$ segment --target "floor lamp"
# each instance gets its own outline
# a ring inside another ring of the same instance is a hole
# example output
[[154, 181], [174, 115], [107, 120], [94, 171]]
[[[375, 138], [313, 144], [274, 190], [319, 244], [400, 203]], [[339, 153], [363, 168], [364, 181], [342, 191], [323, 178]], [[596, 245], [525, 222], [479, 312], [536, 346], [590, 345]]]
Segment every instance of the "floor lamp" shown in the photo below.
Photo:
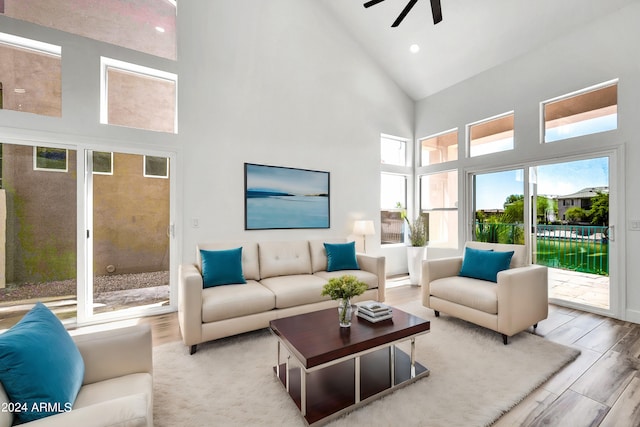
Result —
[[366, 254], [366, 235], [374, 235], [375, 231], [374, 224], [372, 220], [357, 220], [354, 224], [354, 231], [353, 231], [355, 235], [363, 235], [364, 251]]

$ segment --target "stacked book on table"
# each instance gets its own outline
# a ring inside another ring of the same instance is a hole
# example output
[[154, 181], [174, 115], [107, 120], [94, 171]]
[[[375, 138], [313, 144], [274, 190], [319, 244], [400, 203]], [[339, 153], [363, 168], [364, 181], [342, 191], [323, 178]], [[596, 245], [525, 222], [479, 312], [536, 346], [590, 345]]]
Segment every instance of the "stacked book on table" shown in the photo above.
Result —
[[366, 301], [358, 304], [357, 316], [364, 319], [374, 323], [393, 318], [392, 317], [392, 308], [384, 304], [374, 301]]

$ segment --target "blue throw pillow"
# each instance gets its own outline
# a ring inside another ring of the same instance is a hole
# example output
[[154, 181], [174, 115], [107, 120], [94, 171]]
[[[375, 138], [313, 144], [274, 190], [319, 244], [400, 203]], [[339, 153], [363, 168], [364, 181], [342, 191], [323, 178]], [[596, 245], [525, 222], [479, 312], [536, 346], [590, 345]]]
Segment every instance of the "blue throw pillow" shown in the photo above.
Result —
[[355, 242], [351, 242], [347, 243], [324, 243], [327, 256], [327, 272], [343, 270], [358, 270], [360, 269], [357, 261], [355, 249]]
[[514, 251], [502, 252], [496, 252], [492, 250], [481, 250], [466, 247], [462, 267], [459, 275], [461, 276], [484, 280], [497, 282], [497, 275], [499, 271], [508, 270]]
[[21, 422], [28, 422], [59, 413], [71, 411], [84, 377], [84, 362], [78, 348], [61, 322], [46, 306], [38, 302], [18, 323], [0, 336], [0, 379], [11, 402], [19, 409], [15, 414]]
[[203, 286], [205, 288], [216, 286], [232, 284], [245, 284], [246, 282], [243, 274], [242, 263], [242, 247], [226, 250], [200, 250], [202, 262]]

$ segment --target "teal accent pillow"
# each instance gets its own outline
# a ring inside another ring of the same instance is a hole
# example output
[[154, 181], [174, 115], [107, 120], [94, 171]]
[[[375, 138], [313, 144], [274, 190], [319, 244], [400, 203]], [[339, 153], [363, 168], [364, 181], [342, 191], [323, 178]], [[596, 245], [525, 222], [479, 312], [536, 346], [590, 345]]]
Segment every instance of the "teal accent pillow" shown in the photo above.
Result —
[[80, 389], [84, 376], [84, 362], [78, 348], [61, 322], [46, 306], [38, 302], [18, 323], [0, 336], [0, 379], [10, 400], [19, 410], [14, 413], [21, 422], [32, 421], [62, 412], [70, 411]]
[[466, 247], [462, 267], [459, 275], [461, 276], [484, 280], [493, 282], [497, 282], [497, 275], [499, 271], [508, 270], [514, 251], [502, 252], [496, 252], [492, 250], [482, 250]]
[[355, 247], [355, 242], [351, 242], [347, 243], [324, 243], [327, 256], [327, 272], [345, 270], [358, 270], [360, 269], [357, 261]]
[[233, 249], [225, 250], [200, 250], [202, 263], [203, 285], [204, 288], [223, 285], [234, 284], [247, 284], [243, 274], [242, 263], [242, 247]]

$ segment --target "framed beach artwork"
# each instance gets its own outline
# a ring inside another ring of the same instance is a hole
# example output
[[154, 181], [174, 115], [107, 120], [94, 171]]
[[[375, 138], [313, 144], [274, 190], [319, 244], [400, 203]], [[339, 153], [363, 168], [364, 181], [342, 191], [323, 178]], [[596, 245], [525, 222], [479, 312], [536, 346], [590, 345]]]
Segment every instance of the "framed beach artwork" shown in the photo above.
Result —
[[330, 177], [329, 172], [245, 163], [245, 230], [278, 229], [297, 229], [330, 228], [330, 199], [329, 195]]

